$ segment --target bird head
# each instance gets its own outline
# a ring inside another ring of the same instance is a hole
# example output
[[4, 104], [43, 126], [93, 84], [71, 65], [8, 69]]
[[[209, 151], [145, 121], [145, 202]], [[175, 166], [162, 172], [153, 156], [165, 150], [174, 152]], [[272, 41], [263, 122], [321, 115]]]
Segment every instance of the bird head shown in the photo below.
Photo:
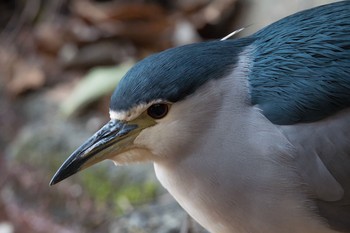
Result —
[[221, 94], [215, 87], [217, 81], [224, 77], [234, 69], [240, 54], [253, 40], [247, 38], [230, 41], [215, 41], [193, 44], [170, 49], [148, 57], [138, 63], [130, 69], [120, 82], [112, 95], [109, 110], [111, 120], [106, 124], [75, 151], [71, 155], [62, 165], [49, 183], [53, 185], [70, 176], [105, 159], [113, 160], [117, 164], [123, 164], [148, 161], [157, 161], [167, 159], [179, 159], [184, 150], [190, 150], [202, 133], [209, 128], [210, 122], [215, 117], [216, 109], [220, 108]]

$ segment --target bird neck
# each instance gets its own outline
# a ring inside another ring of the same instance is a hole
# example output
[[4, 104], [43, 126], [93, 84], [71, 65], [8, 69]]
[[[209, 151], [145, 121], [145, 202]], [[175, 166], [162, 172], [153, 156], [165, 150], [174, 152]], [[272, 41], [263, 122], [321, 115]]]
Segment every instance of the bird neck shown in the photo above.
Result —
[[[256, 107], [251, 106], [248, 94], [247, 72], [249, 71], [249, 49], [242, 55], [238, 64], [229, 75], [215, 83], [207, 83], [204, 87], [208, 96], [197, 95], [203, 101], [209, 101], [202, 104], [203, 106], [214, 103], [221, 108], [215, 110], [213, 115], [209, 116], [210, 122], [202, 122], [196, 127], [202, 130], [196, 136], [191, 138], [188, 148], [175, 150], [174, 154], [166, 156], [154, 164], [156, 175], [160, 182], [174, 197], [185, 210], [201, 224], [213, 233], [231, 233], [233, 228], [240, 232], [277, 232], [287, 226], [291, 226], [290, 230], [284, 232], [300, 232], [296, 228], [307, 225], [304, 210], [298, 209], [304, 199], [298, 194], [294, 193], [299, 180], [291, 169], [293, 162], [293, 157], [288, 152], [289, 143], [281, 134], [277, 127], [267, 120]], [[263, 219], [260, 222], [239, 221], [242, 219]], [[262, 207], [274, 202], [280, 202], [269, 209]], [[280, 214], [289, 212], [288, 217]], [[196, 97], [192, 96], [191, 101], [195, 102]], [[323, 232], [318, 229], [318, 231], [311, 230], [308, 232]], [[288, 185], [284, 180], [289, 180]], [[219, 94], [216, 90], [221, 90]]]

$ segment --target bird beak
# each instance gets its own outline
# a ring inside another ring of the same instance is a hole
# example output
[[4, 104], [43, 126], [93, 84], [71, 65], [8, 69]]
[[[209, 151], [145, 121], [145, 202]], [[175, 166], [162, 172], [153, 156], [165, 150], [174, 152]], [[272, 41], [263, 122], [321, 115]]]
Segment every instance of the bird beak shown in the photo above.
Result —
[[62, 165], [50, 181], [50, 185], [53, 185], [82, 170], [91, 166], [101, 161], [112, 157], [129, 149], [132, 145], [134, 140], [140, 131], [140, 127], [136, 124], [115, 120], [111, 120], [98, 131], [74, 152], [68, 158]]

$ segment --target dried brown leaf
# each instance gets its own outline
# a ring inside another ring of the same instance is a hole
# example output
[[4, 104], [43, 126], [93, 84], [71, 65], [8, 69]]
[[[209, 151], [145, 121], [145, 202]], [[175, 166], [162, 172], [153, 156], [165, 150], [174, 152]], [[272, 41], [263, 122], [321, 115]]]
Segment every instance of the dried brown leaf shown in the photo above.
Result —
[[15, 96], [23, 93], [29, 90], [34, 90], [39, 88], [43, 86], [45, 82], [45, 75], [43, 71], [36, 65], [28, 63], [24, 61], [18, 61], [14, 66], [13, 76], [7, 84], [7, 88], [10, 94], [15, 95]]

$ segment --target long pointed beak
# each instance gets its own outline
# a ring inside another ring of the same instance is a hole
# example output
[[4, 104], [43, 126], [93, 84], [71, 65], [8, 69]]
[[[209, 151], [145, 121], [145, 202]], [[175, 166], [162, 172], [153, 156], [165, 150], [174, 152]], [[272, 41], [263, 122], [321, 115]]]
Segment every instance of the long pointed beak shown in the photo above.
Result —
[[53, 185], [82, 170], [95, 164], [101, 161], [109, 158], [119, 153], [128, 148], [132, 144], [135, 134], [135, 132], [139, 125], [133, 124], [129, 124], [125, 122], [115, 120], [111, 120], [98, 131], [82, 145], [68, 157], [68, 158], [62, 165], [55, 174], [50, 182], [50, 185]]

